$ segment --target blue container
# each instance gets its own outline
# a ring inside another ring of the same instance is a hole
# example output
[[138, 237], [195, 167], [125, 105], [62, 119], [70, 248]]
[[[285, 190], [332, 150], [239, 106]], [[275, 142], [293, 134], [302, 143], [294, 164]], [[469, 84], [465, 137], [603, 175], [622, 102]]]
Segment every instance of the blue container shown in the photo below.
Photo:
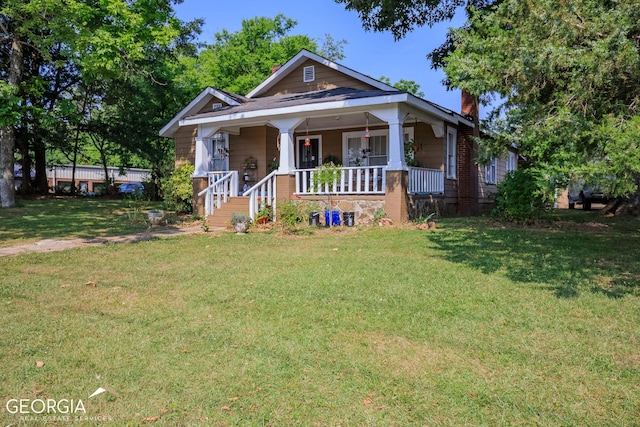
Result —
[[335, 225], [339, 226], [340, 224], [340, 212], [338, 211], [330, 211], [326, 210], [325, 213], [325, 226], [330, 227], [328, 226], [334, 225], [335, 227]]

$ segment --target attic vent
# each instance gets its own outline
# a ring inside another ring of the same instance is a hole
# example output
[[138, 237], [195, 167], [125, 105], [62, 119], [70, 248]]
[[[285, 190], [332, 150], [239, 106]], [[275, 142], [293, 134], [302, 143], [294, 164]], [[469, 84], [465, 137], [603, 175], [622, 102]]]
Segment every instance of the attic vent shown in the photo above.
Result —
[[305, 66], [303, 70], [303, 80], [305, 83], [308, 82], [313, 82], [315, 79], [315, 67], [313, 66]]
[[220, 109], [218, 108], [222, 108], [222, 103], [213, 103], [212, 105], [212, 109], [215, 110]]

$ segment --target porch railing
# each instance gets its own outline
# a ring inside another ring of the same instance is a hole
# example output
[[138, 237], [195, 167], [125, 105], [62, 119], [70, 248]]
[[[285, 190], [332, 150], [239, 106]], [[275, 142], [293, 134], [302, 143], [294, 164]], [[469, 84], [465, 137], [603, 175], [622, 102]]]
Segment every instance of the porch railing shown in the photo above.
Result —
[[303, 169], [295, 171], [296, 185], [296, 194], [303, 195], [317, 195], [332, 194], [336, 195], [359, 194], [384, 194], [386, 183], [386, 166], [361, 166], [357, 167], [345, 167], [341, 168], [339, 174], [333, 184], [326, 184], [322, 186], [316, 185], [318, 169]]
[[207, 216], [213, 214], [215, 208], [219, 208], [223, 203], [227, 203], [229, 197], [233, 197], [238, 195], [238, 171], [233, 171], [223, 172], [217, 171], [208, 173], [208, 187], [198, 193], [198, 197], [206, 193], [205, 202], [205, 212]]
[[408, 176], [408, 194], [435, 194], [444, 193], [444, 171], [436, 169], [430, 169], [413, 167], [409, 167]]
[[268, 175], [248, 190], [243, 193], [243, 196], [246, 196], [250, 198], [249, 205], [250, 203], [249, 214], [252, 220], [256, 220], [256, 215], [259, 211], [262, 205], [268, 206], [272, 207], [274, 220], [276, 217], [276, 171], [274, 171]]

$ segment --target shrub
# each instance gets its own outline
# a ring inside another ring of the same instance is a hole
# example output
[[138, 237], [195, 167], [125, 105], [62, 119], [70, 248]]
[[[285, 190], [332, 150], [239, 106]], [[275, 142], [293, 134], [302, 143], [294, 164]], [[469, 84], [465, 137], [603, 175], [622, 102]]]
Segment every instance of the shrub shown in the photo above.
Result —
[[549, 180], [544, 177], [540, 172], [533, 169], [519, 169], [509, 173], [502, 182], [498, 183], [496, 198], [496, 205], [493, 211], [494, 216], [503, 221], [514, 221], [527, 223], [541, 218], [550, 210], [553, 205], [553, 192], [550, 186]]
[[305, 219], [304, 210], [301, 204], [291, 200], [285, 201], [278, 201], [277, 208], [277, 220], [283, 227], [288, 229], [293, 228], [299, 224], [304, 222]]
[[193, 164], [185, 163], [174, 171], [168, 179], [163, 182], [164, 201], [169, 210], [173, 210], [179, 213], [191, 213], [193, 208], [193, 190], [191, 177], [195, 170]]

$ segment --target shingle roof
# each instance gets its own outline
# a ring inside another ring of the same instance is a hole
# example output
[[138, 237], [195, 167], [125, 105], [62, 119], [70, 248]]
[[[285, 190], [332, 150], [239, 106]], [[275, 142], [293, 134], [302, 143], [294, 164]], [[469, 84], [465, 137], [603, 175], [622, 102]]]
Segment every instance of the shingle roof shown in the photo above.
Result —
[[214, 111], [205, 112], [187, 117], [185, 119], [214, 117], [221, 116], [228, 114], [271, 109], [329, 102], [342, 101], [390, 95], [398, 94], [404, 92], [397, 90], [392, 91], [378, 90], [361, 90], [341, 87], [332, 89], [309, 92], [279, 95], [257, 98], [245, 98], [243, 103], [238, 106], [227, 106], [219, 108]]

